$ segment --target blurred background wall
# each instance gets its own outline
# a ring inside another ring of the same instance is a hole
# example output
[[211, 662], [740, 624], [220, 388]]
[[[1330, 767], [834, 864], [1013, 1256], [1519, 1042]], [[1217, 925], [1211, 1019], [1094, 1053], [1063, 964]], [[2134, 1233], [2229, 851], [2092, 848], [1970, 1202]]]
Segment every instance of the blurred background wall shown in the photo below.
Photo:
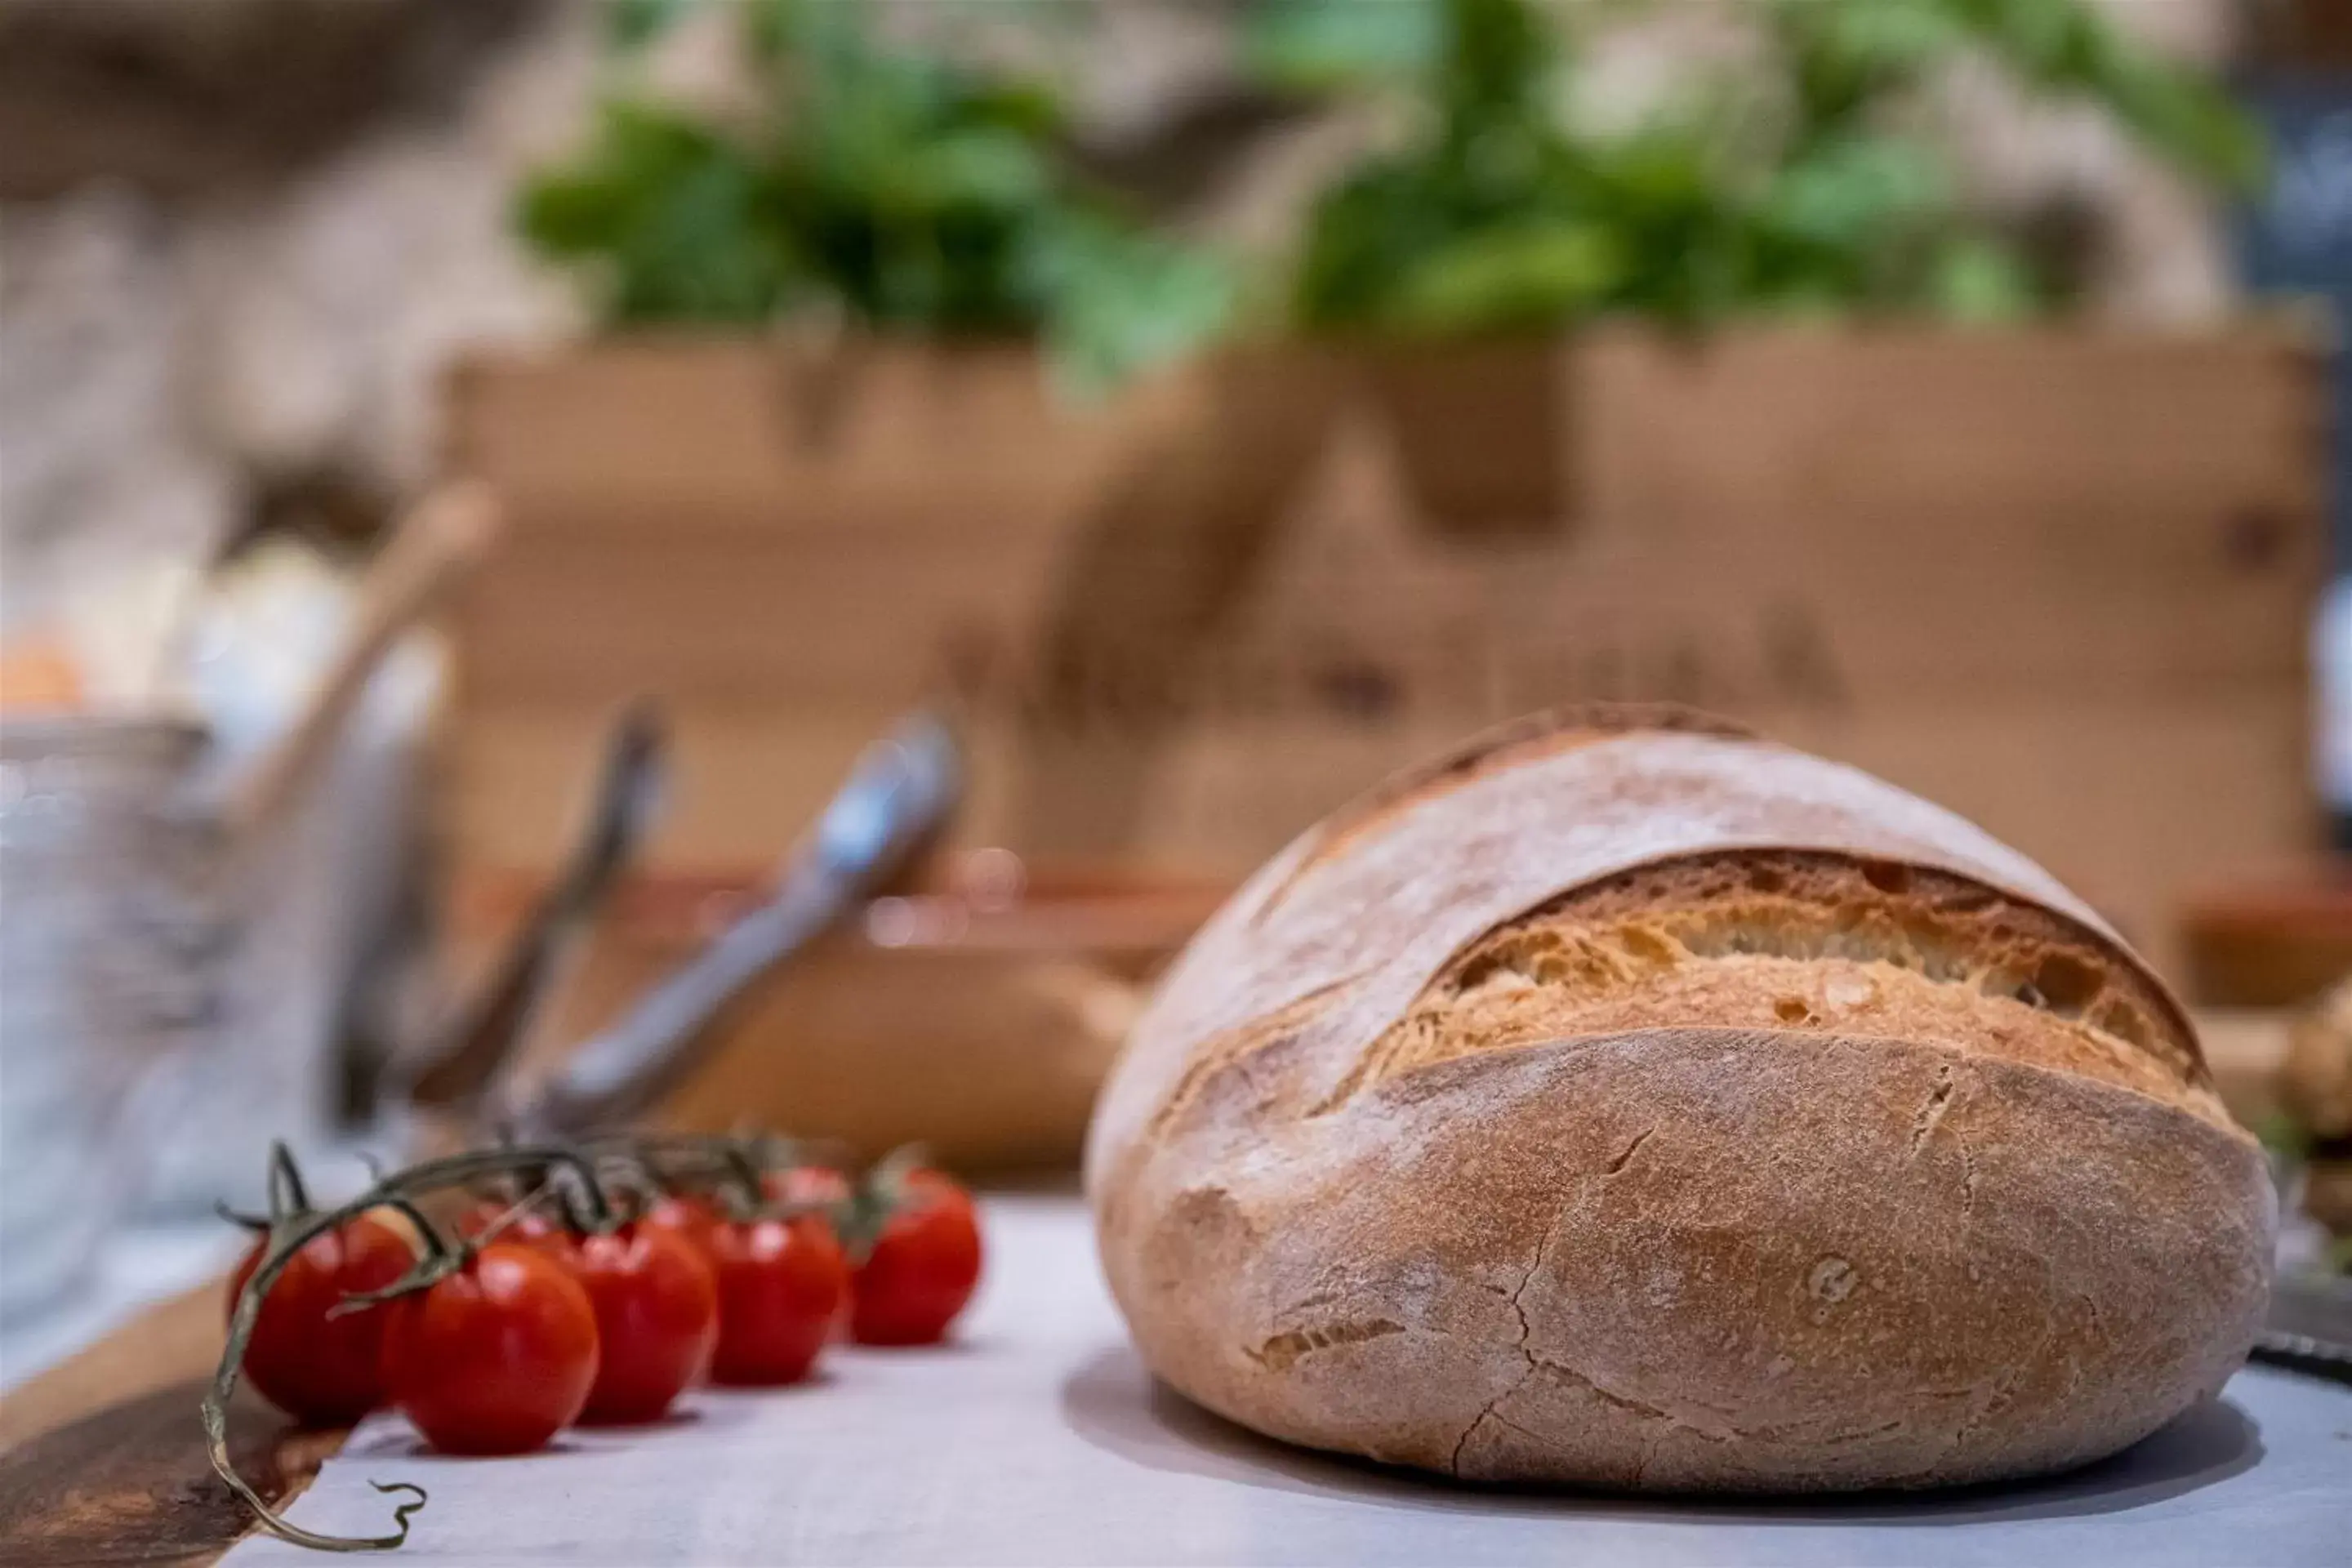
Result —
[[[580, 321], [572, 296], [526, 257], [508, 221], [514, 186], [526, 172], [571, 147], [587, 127], [604, 6], [548, 0], [7, 0], [0, 5], [1, 404], [8, 422], [6, 616], [20, 622], [54, 586], [48, 558], [70, 552], [94, 510], [121, 519], [108, 530], [226, 541], [291, 516], [337, 537], [363, 536], [432, 469], [436, 449], [436, 377], [462, 344], [553, 335]], [[1295, 224], [1298, 200], [1364, 141], [1360, 116], [1282, 104], [1237, 79], [1230, 36], [1239, 0], [1101, 0], [1056, 47], [1076, 63], [1087, 140], [1119, 181], [1181, 221], [1267, 244]], [[2038, 206], [2086, 253], [2095, 310], [2138, 321], [2211, 320], [2227, 297], [2223, 245], [2197, 197], [2091, 114], [2016, 113], [1992, 85], [1977, 84], [1959, 110], [1970, 165], [2000, 203]], [[1721, 28], [1704, 5], [1615, 30], [1593, 67], [1602, 95], [1637, 99]], [[2223, 0], [2106, 0], [2117, 22], [2167, 50], [2217, 63], [2242, 42], [2246, 7]], [[689, 94], [730, 91], [721, 16], [712, 14], [671, 40], [656, 75]], [[943, 7], [904, 5], [915, 28]]]

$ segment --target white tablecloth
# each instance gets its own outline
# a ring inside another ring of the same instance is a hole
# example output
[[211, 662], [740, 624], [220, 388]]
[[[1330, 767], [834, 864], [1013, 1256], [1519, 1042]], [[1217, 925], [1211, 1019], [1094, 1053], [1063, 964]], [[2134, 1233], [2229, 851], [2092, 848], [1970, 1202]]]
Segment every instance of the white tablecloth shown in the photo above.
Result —
[[[1292, 1449], [1234, 1429], [1150, 1384], [1135, 1357], [1097, 1275], [1085, 1214], [1071, 1198], [1007, 1198], [989, 1205], [990, 1274], [959, 1344], [927, 1352], [834, 1351], [816, 1383], [771, 1394], [705, 1393], [661, 1429], [572, 1434], [550, 1453], [516, 1460], [456, 1461], [424, 1455], [397, 1419], [370, 1421], [295, 1507], [293, 1518], [316, 1530], [373, 1533], [387, 1526], [391, 1507], [368, 1480], [415, 1480], [434, 1494], [398, 1560], [421, 1564], [885, 1564], [1474, 1563], [1917, 1565], [2352, 1565], [2352, 1388], [2263, 1367], [2243, 1371], [2221, 1402], [2109, 1462], [2049, 1483], [1943, 1495], [1779, 1505], [1693, 1503], [1473, 1490]], [[251, 1540], [229, 1554], [231, 1568], [320, 1561], [275, 1541]]]

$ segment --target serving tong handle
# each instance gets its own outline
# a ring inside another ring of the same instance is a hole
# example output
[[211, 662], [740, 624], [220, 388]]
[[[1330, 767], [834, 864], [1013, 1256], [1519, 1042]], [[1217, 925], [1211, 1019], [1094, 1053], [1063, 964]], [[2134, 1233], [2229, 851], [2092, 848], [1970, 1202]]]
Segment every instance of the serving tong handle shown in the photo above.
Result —
[[649, 1107], [699, 1063], [717, 1034], [713, 1027], [760, 978], [793, 958], [898, 878], [938, 841], [961, 798], [963, 773], [961, 745], [943, 716], [920, 710], [866, 749], [807, 837], [783, 863], [770, 898], [741, 913], [681, 968], [656, 984], [619, 1021], [582, 1046], [544, 1083], [509, 1100], [500, 1118], [530, 1136], [566, 1137], [613, 1125]]
[[583, 941], [614, 883], [631, 862], [658, 814], [665, 773], [667, 734], [658, 708], [642, 701], [626, 710], [614, 723], [605, 742], [593, 803], [560, 872], [525, 918], [477, 996], [445, 1037], [441, 1048], [410, 1080], [407, 1097], [416, 1104], [444, 1109], [470, 1119], [494, 1096], [499, 1080], [532, 1034], [550, 1000], [572, 970]]

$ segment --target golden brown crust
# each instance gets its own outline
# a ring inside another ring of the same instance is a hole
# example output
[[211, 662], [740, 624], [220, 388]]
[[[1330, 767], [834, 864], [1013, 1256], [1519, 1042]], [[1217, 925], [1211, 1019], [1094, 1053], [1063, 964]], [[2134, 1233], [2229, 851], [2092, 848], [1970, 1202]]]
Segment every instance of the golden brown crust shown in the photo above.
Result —
[[2095, 931], [1959, 876], [1817, 852], [1731, 851], [1645, 866], [1580, 889], [1496, 930], [1464, 950], [1366, 1054], [1348, 1090], [1465, 1054], [1548, 1039], [1704, 1021], [1723, 1026], [1783, 1027], [1915, 1039], [2063, 1068], [2147, 1094], [2225, 1128], [2233, 1126], [2208, 1079], [2193, 1034], [2124, 951]]
[[1284, 852], [1211, 921], [1164, 984], [1108, 1084], [1089, 1141], [1088, 1175], [1107, 1275], [1154, 1371], [1211, 1407], [1276, 1436], [1467, 1476], [1674, 1489], [1928, 1485], [2048, 1469], [2112, 1452], [2211, 1392], [2242, 1355], [2263, 1306], [2273, 1214], [2260, 1152], [2220, 1110], [2179, 1007], [2117, 936], [2045, 873], [1963, 823], [1851, 770], [1698, 728], [1619, 731], [1589, 718], [1490, 739], [1375, 795]]

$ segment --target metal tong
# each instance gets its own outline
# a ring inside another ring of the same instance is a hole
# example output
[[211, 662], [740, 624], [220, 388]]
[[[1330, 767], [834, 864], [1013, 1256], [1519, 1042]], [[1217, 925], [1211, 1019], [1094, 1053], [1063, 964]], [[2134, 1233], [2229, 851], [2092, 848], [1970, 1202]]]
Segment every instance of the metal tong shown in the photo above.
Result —
[[797, 954], [902, 876], [937, 841], [962, 796], [962, 750], [950, 724], [935, 712], [918, 711], [866, 749], [808, 835], [782, 863], [767, 899], [740, 914], [679, 970], [656, 984], [620, 1020], [574, 1050], [544, 1081], [520, 1089], [505, 1082], [504, 1072], [604, 889], [625, 862], [646, 818], [647, 746], [624, 725], [608, 754], [603, 805], [584, 842], [568, 872], [551, 888], [446, 1052], [415, 1079], [416, 1098], [433, 1103], [471, 1105], [478, 1117], [525, 1138], [563, 1138], [616, 1123], [646, 1109], [694, 1068], [715, 1037], [713, 1026], [755, 982]]
[[2321, 1278], [2283, 1273], [2274, 1282], [2264, 1325], [2258, 1335], [2252, 1352], [2257, 1358], [2345, 1382], [2352, 1382], [2352, 1279]]
[[443, 1110], [468, 1121], [478, 1119], [498, 1079], [532, 1034], [550, 999], [559, 991], [610, 888], [630, 861], [658, 813], [665, 776], [667, 734], [656, 707], [640, 701], [620, 716], [607, 740], [593, 803], [561, 869], [534, 906], [478, 994], [448, 1034], [441, 1050], [407, 1085], [411, 1102]]

